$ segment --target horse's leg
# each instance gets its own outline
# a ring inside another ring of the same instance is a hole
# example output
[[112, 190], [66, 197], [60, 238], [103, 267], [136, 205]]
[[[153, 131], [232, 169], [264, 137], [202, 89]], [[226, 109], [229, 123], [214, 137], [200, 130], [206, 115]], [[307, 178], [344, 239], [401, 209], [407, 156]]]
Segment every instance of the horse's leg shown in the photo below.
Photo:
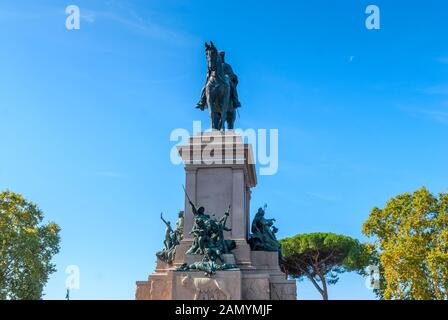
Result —
[[221, 114], [219, 112], [215, 112], [214, 115], [214, 129], [219, 130], [221, 130], [222, 123], [221, 122]]
[[225, 131], [225, 124], [227, 108], [225, 105], [225, 99], [221, 99], [222, 104], [221, 113], [220, 122], [221, 120], [221, 130], [224, 131]]
[[210, 126], [213, 130], [214, 128], [214, 114], [213, 110], [214, 106], [213, 103], [214, 103], [211, 98], [210, 90], [209, 90], [207, 86], [206, 94], [207, 106], [208, 106], [210, 122]]
[[208, 97], [208, 103], [210, 115], [211, 124], [211, 128], [215, 130], [220, 130], [221, 128], [221, 115], [218, 111], [219, 109], [219, 105], [218, 105], [220, 102], [217, 96], [218, 92], [216, 92], [216, 88], [214, 91], [210, 88], [207, 93]]
[[229, 87], [224, 85], [223, 85], [220, 93], [221, 95], [221, 116], [222, 130], [225, 131], [225, 127], [227, 111], [229, 108]]
[[221, 120], [220, 118], [221, 124], [221, 130], [224, 131], [225, 131], [225, 121], [226, 123], [225, 118], [225, 112], [222, 112], [221, 115]]
[[227, 123], [227, 129], [229, 130], [233, 130], [233, 122], [231, 118], [229, 120], [229, 113], [232, 114], [232, 110], [234, 110], [232, 104], [233, 102], [231, 101], [230, 92], [230, 85], [226, 88], [225, 101], [226, 111], [224, 116]]
[[209, 109], [210, 119], [210, 126], [213, 130], [214, 128], [214, 117], [215, 117], [214, 113], [209, 106], [210, 111]]
[[213, 114], [213, 124], [212, 129], [216, 130], [220, 130], [220, 114], [218, 112], [214, 111]]
[[213, 130], [217, 130], [220, 128], [218, 128], [216, 119], [217, 117], [216, 107], [215, 105], [216, 101], [213, 101], [210, 108], [211, 118], [211, 127]]
[[216, 111], [217, 130], [222, 130], [224, 125], [223, 118], [223, 114], [222, 97], [222, 91], [221, 89], [217, 92], [216, 105], [216, 110], [220, 110], [220, 112]]
[[234, 109], [227, 111], [227, 117], [226, 115], [227, 124], [229, 130], [233, 130], [234, 129], [234, 125], [236, 113], [236, 110]]

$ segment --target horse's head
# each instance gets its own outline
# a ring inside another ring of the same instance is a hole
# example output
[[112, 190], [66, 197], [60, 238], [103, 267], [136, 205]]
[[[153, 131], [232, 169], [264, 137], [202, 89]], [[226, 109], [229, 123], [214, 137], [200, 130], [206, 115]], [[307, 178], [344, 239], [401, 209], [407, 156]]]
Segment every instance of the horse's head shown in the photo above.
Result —
[[206, 56], [208, 63], [208, 70], [211, 71], [215, 71], [217, 66], [218, 60], [219, 58], [218, 51], [214, 45], [212, 41], [211, 40], [209, 45], [206, 41], [205, 45], [206, 51]]

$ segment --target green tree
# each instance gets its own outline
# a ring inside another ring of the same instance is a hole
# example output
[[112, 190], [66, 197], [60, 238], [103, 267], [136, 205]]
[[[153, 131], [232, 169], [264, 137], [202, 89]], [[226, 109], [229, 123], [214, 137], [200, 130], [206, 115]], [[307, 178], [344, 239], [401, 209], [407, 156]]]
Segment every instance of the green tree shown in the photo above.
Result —
[[380, 286], [376, 293], [380, 298], [389, 299], [448, 299], [448, 193], [440, 193], [437, 197], [433, 195], [424, 187], [412, 193], [404, 193], [389, 200], [383, 210], [376, 207], [372, 209], [368, 219], [363, 225], [363, 234], [375, 238], [375, 247], [377, 259], [380, 266], [381, 278]]
[[308, 278], [319, 292], [324, 300], [328, 300], [328, 285], [336, 284], [339, 279], [339, 274], [348, 271], [355, 271], [360, 274], [365, 275], [364, 267], [368, 265], [370, 256], [369, 246], [361, 244], [358, 240], [347, 236], [330, 233], [312, 233], [308, 234], [299, 234], [293, 237], [281, 239], [283, 260], [282, 265], [283, 270], [291, 277], [300, 280], [304, 278]]
[[57, 224], [50, 222], [42, 225], [43, 213], [35, 204], [27, 201], [21, 195], [8, 191], [0, 192], [0, 299], [40, 299], [49, 275], [55, 271], [55, 265], [51, 263], [51, 259], [59, 250], [60, 239], [59, 234], [60, 229]]

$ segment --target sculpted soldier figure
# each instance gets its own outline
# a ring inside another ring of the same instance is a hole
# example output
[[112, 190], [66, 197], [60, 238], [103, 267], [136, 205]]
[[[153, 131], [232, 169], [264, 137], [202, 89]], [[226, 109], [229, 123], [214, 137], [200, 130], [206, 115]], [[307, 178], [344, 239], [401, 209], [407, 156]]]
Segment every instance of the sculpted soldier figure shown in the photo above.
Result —
[[180, 239], [178, 235], [180, 232], [178, 223], [176, 223], [176, 230], [172, 229], [170, 221], [166, 221], [163, 217], [163, 213], [161, 213], [160, 218], [165, 223], [166, 227], [165, 231], [164, 248], [160, 251], [155, 254], [161, 260], [167, 263], [172, 263], [175, 254], [176, 248], [180, 241]]
[[192, 230], [189, 234], [193, 234], [194, 238], [193, 244], [190, 249], [185, 253], [189, 254], [204, 254], [205, 252], [206, 245], [209, 241], [209, 238], [207, 230], [207, 221], [204, 217], [206, 216], [202, 214], [201, 216], [196, 217]]
[[176, 242], [180, 242], [183, 238], [184, 220], [184, 211], [179, 211], [178, 215], [178, 219], [176, 222], [176, 227], [175, 232], [176, 238]]
[[233, 229], [226, 227], [226, 223], [228, 218], [230, 214], [230, 205], [228, 209], [225, 213], [223, 217], [221, 217], [217, 224], [218, 227], [216, 233], [216, 241], [218, 245], [221, 252], [221, 253], [225, 254], [230, 253], [231, 250], [235, 248], [236, 245], [234, 240], [225, 240], [224, 237], [224, 231], [230, 231]]
[[230, 94], [232, 103], [234, 108], [238, 108], [242, 106], [238, 98], [238, 94], [236, 88], [238, 84], [238, 78], [236, 74], [234, 73], [232, 68], [229, 64], [225, 62], [225, 54], [224, 50], [219, 52], [222, 62], [223, 70], [225, 75], [229, 77], [231, 87]]
[[191, 264], [184, 263], [177, 268], [177, 270], [182, 271], [197, 270], [204, 271], [204, 274], [209, 277], [216, 273], [216, 271], [221, 270], [225, 270], [234, 269], [238, 267], [234, 264], [224, 263], [217, 263], [216, 260], [217, 257], [207, 248], [204, 256], [202, 260]]
[[173, 230], [170, 222], [165, 220], [163, 217], [163, 213], [161, 213], [160, 217], [163, 222], [165, 223], [166, 227], [164, 245], [165, 245], [165, 249], [168, 250], [173, 246], [172, 235], [173, 237]]
[[211, 217], [205, 213], [205, 208], [201, 206], [201, 207], [197, 208], [195, 204], [190, 200], [189, 200], [192, 210], [194, 217], [194, 222], [192, 230], [189, 234], [193, 234], [194, 238], [193, 243], [189, 250], [185, 253], [190, 254], [204, 254], [205, 250], [206, 244], [209, 240], [207, 229], [207, 220]]

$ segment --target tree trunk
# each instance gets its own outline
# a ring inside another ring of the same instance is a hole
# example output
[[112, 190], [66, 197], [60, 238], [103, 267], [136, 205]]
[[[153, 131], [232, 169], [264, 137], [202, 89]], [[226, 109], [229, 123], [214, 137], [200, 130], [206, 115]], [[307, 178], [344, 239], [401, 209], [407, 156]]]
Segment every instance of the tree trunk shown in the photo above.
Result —
[[317, 282], [311, 275], [307, 274], [307, 276], [312, 283], [321, 295], [324, 296], [324, 294], [327, 294], [322, 290], [324, 289], [320, 288], [319, 284]]
[[328, 300], [328, 292], [326, 280], [324, 275], [318, 274], [319, 277], [322, 283], [322, 289], [321, 293], [323, 300]]

